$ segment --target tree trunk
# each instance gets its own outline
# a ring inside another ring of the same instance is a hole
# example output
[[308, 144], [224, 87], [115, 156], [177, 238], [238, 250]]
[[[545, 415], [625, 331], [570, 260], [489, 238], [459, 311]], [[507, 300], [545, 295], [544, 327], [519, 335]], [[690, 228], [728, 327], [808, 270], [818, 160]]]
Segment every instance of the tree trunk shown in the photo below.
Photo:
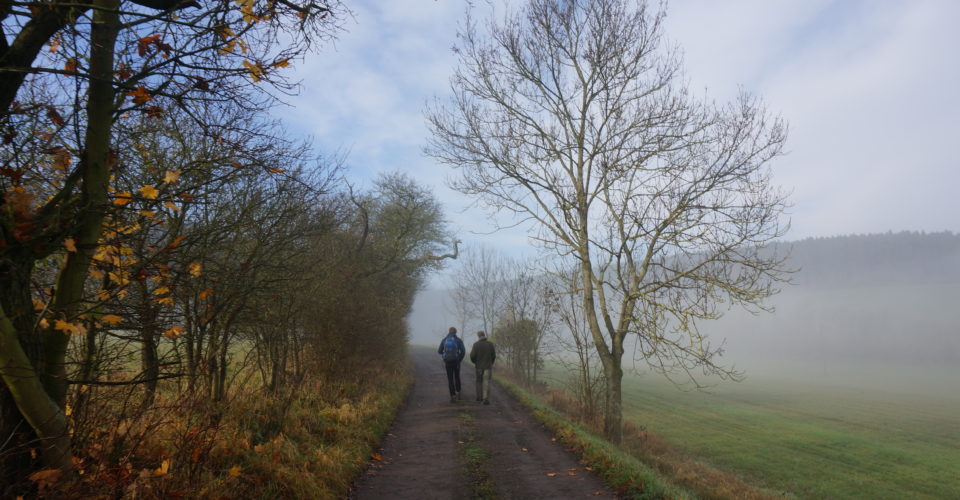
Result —
[[621, 444], [623, 435], [622, 416], [622, 382], [623, 372], [619, 362], [619, 357], [616, 363], [604, 363], [604, 370], [606, 378], [605, 406], [603, 432], [606, 439], [615, 444]]
[[62, 410], [46, 392], [36, 371], [22, 347], [15, 328], [2, 307], [0, 307], [0, 375], [20, 414], [40, 439], [40, 455], [46, 467], [59, 469], [69, 473], [74, 469], [71, 457], [71, 444], [66, 418]]
[[141, 332], [141, 350], [142, 376], [144, 380], [144, 392], [141, 405], [144, 410], [150, 407], [154, 402], [159, 376], [159, 360], [157, 352], [156, 337], [156, 327], [154, 322], [144, 323]]
[[[73, 236], [77, 250], [67, 254], [66, 261], [57, 281], [53, 310], [69, 321], [73, 320], [79, 308], [91, 258], [97, 247], [108, 202], [108, 189], [110, 173], [110, 147], [115, 95], [113, 85], [114, 48], [119, 28], [117, 9], [119, 0], [95, 0], [90, 49], [90, 79], [86, 106], [87, 122], [83, 156], [80, 164], [82, 182], [81, 193], [82, 211]], [[44, 336], [46, 366], [42, 373], [44, 386], [57, 406], [64, 407], [67, 383], [64, 363], [69, 336], [58, 330], [48, 329]]]
[[[36, 468], [37, 462], [31, 455], [30, 448], [36, 443], [36, 433], [22, 415], [14, 395], [5, 383], [0, 383], [0, 454], [0, 497], [15, 497], [12, 488], [23, 481], [30, 472]], [[5, 342], [16, 341], [24, 352], [34, 369], [39, 361], [41, 351], [38, 340], [33, 331], [35, 319], [29, 290], [30, 276], [33, 266], [33, 259], [14, 259], [6, 256], [6, 262], [0, 262], [0, 280], [3, 284], [0, 294], [0, 311], [15, 311], [20, 314], [12, 314], [8, 317], [13, 333], [12, 340], [0, 341], [0, 355], [5, 354]], [[8, 369], [5, 364], [0, 364], [0, 374], [6, 374]], [[5, 330], [0, 333], [5, 339], [8, 332]]]

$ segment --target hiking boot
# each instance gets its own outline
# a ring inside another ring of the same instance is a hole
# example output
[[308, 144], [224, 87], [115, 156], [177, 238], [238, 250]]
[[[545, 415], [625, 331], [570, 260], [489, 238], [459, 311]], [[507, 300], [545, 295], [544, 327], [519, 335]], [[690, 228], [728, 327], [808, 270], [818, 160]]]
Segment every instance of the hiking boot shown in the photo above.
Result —
[[490, 404], [489, 400], [484, 399], [482, 404], [484, 405], [488, 405]]

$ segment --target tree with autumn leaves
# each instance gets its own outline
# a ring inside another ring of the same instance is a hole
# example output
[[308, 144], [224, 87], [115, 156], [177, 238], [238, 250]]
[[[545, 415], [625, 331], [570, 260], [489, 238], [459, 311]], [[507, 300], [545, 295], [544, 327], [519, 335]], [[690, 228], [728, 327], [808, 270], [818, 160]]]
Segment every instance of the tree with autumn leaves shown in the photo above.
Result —
[[[232, 125], [212, 120], [229, 108], [260, 110], [271, 100], [270, 91], [290, 89], [281, 70], [317, 42], [333, 36], [338, 28], [339, 2], [252, 1], [182, 2], [97, 0], [88, 5], [65, 2], [9, 2], [0, 7], [6, 35], [0, 39], [0, 127], [3, 133], [3, 163], [0, 169], [0, 359], [0, 431], [15, 452], [2, 456], [5, 480], [37, 467], [36, 460], [69, 476], [74, 467], [65, 409], [68, 385], [65, 362], [70, 335], [82, 335], [93, 325], [124, 321], [119, 315], [98, 314], [96, 304], [132, 291], [134, 284], [173, 274], [200, 275], [201, 269], [158, 263], [152, 267], [133, 257], [134, 248], [121, 242], [127, 236], [157, 225], [160, 211], [167, 211], [163, 229], [153, 227], [154, 240], [144, 239], [140, 251], [159, 256], [183, 243], [186, 236], [170, 229], [183, 227], [178, 215], [195, 195], [182, 185], [183, 167], [140, 169], [140, 186], [118, 176], [132, 151], [120, 148], [138, 144], [119, 140], [119, 132], [146, 120], [162, 121], [173, 112], [214, 140]], [[255, 168], [243, 143], [224, 146], [231, 165]], [[205, 162], [195, 165], [201, 187], [216, 182]], [[53, 274], [53, 285], [36, 290], [39, 272]], [[137, 221], [117, 214], [137, 205]], [[98, 271], [100, 263], [109, 263], [110, 271]], [[158, 287], [139, 291], [156, 294]], [[175, 328], [161, 331], [172, 336]], [[94, 280], [103, 286], [89, 288]]]

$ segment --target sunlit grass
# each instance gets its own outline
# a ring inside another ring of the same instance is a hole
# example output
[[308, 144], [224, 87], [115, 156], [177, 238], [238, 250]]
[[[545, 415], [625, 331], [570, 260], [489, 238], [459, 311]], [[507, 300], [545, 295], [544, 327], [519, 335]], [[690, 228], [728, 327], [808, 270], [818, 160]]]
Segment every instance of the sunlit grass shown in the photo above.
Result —
[[346, 497], [353, 480], [367, 463], [403, 401], [411, 382], [409, 367], [386, 368], [378, 365], [369, 376], [380, 381], [376, 384], [362, 384], [355, 380], [334, 381], [309, 378], [298, 386], [285, 389], [287, 394], [272, 395], [265, 391], [255, 376], [240, 377], [224, 402], [212, 403], [204, 397], [192, 398], [161, 387], [154, 407], [134, 418], [123, 418], [116, 398], [103, 394], [105, 403], [95, 409], [98, 422], [113, 422], [117, 425], [97, 427], [98, 433], [80, 453], [83, 475], [75, 493], [83, 497], [98, 498], [121, 492], [141, 498], [199, 498], [306, 499]]

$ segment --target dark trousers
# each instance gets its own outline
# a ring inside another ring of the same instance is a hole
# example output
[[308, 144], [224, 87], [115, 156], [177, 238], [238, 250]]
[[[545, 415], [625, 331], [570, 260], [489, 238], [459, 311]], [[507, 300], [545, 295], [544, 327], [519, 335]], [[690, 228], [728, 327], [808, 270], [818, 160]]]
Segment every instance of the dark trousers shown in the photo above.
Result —
[[460, 368], [460, 361], [444, 361], [445, 365], [449, 391], [452, 397], [461, 391]]

